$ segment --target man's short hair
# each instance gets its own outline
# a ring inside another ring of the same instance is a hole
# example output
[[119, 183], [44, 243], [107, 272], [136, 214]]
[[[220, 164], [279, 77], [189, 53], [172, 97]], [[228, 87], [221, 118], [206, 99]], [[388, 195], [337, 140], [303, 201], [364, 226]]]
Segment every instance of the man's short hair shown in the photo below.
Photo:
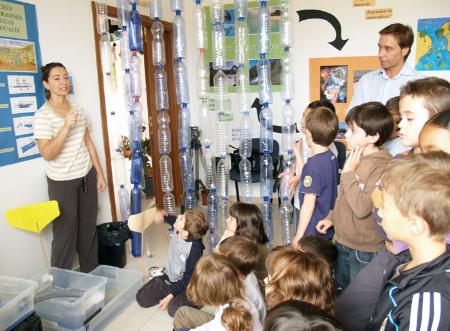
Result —
[[410, 96], [413, 98], [422, 98], [424, 107], [428, 110], [430, 118], [435, 114], [450, 108], [450, 83], [444, 79], [436, 77], [429, 77], [410, 81], [401, 88], [400, 97]]
[[258, 248], [256, 242], [246, 237], [239, 235], [234, 235], [236, 236], [229, 237], [225, 239], [219, 244], [218, 249], [218, 253], [225, 256], [229, 258], [243, 276], [247, 276], [254, 269], [256, 264], [258, 260]]
[[396, 206], [405, 217], [413, 216], [417, 216], [423, 219], [428, 224], [430, 231], [430, 235], [445, 238], [450, 232], [450, 223], [448, 220], [450, 213], [450, 155], [443, 152], [433, 152], [425, 154], [410, 155], [402, 159], [395, 160], [389, 164], [384, 173], [381, 180], [382, 190], [388, 192], [393, 199]]
[[334, 140], [338, 132], [339, 122], [336, 114], [332, 112], [329, 108], [323, 107], [319, 107], [310, 112], [306, 117], [305, 121], [305, 125], [307, 129], [311, 132], [313, 142], [319, 145], [328, 147]]
[[198, 240], [202, 238], [207, 232], [209, 228], [209, 224], [206, 218], [204, 213], [198, 208], [193, 208], [195, 209], [190, 209], [186, 210], [184, 214], [185, 220], [185, 224], [184, 229], [189, 233], [188, 240]]
[[359, 127], [363, 129], [367, 135], [372, 136], [379, 135], [379, 139], [375, 142], [375, 146], [380, 146], [390, 138], [393, 128], [393, 117], [382, 103], [378, 102], [367, 102], [352, 108], [346, 116], [345, 122], [350, 126], [354, 122]]
[[412, 29], [409, 25], [405, 25], [400, 23], [396, 23], [389, 25], [379, 31], [379, 34], [382, 35], [392, 34], [397, 41], [401, 49], [405, 48], [409, 49], [408, 53], [404, 56], [404, 61], [405, 63], [411, 51], [412, 46], [414, 41], [414, 33]]
[[333, 270], [338, 253], [336, 248], [334, 244], [329, 240], [322, 237], [316, 236], [303, 236], [298, 242], [299, 247], [303, 252], [307, 252], [315, 255], [322, 258], [327, 262]]

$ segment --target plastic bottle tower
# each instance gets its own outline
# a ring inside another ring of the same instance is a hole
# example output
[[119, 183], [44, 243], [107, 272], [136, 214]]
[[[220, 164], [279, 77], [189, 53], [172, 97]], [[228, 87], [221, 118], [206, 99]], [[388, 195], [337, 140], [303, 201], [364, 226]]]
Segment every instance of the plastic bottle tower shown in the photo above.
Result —
[[205, 51], [207, 47], [206, 24], [206, 19], [201, 0], [195, 0], [194, 17], [194, 30], [196, 45], [196, 49], [198, 49], [197, 72], [197, 96], [201, 102], [199, 108], [201, 133], [200, 137], [202, 144], [202, 151], [201, 160], [206, 176], [206, 187], [209, 191], [208, 198], [208, 207], [207, 211], [209, 227], [209, 248], [212, 253], [217, 243], [217, 229], [218, 207], [216, 186], [214, 182], [215, 176], [215, 167], [214, 158], [212, 152], [212, 143], [211, 120], [208, 105], [209, 75], [209, 69], [206, 64], [205, 55]]
[[112, 69], [112, 61], [109, 34], [107, 30], [107, 20], [106, 5], [103, 3], [96, 3], [97, 19], [97, 29], [99, 34], [101, 35], [100, 40], [100, 48], [102, 68], [103, 75], [110, 77]]
[[[130, 180], [133, 185], [131, 192], [131, 204], [130, 213], [133, 215], [141, 212], [141, 192], [143, 177], [143, 152], [141, 147], [141, 143], [143, 130], [142, 106], [139, 100], [142, 94], [142, 88], [140, 71], [141, 69], [141, 62], [137, 52], [142, 50], [142, 35], [140, 15], [137, 10], [135, 0], [131, 4], [131, 10], [128, 16], [128, 23], [126, 27], [128, 33], [129, 49], [131, 53], [129, 68], [129, 76], [124, 75], [124, 85], [128, 84], [126, 91], [129, 108], [129, 140], [131, 144], [132, 155]], [[132, 255], [136, 257], [141, 256], [142, 238], [142, 234], [133, 231], [131, 249]]]
[[248, 7], [247, 0], [234, 0], [235, 14], [235, 31], [236, 36], [235, 41], [235, 58], [238, 68], [236, 75], [238, 100], [238, 107], [241, 113], [240, 138], [239, 152], [241, 159], [239, 165], [241, 186], [241, 195], [244, 201], [250, 203], [252, 198], [252, 190], [251, 185], [252, 181], [250, 157], [252, 152], [252, 125], [250, 117], [250, 109], [248, 93], [249, 93], [249, 78], [248, 55], [248, 24], [247, 17]]
[[214, 87], [214, 102], [217, 119], [216, 136], [216, 153], [220, 158], [217, 165], [216, 178], [216, 182], [218, 201], [218, 236], [222, 234], [226, 227], [226, 219], [228, 216], [229, 205], [228, 200], [228, 192], [229, 170], [226, 162], [226, 158], [228, 147], [228, 136], [229, 126], [228, 119], [230, 114], [227, 90], [227, 81], [225, 73], [223, 71], [226, 63], [225, 52], [225, 31], [223, 26], [224, 14], [223, 5], [220, 0], [213, 0], [211, 6], [212, 35], [213, 65], [213, 69], [218, 71], [213, 77]]
[[175, 199], [172, 193], [173, 189], [172, 161], [169, 155], [171, 151], [171, 134], [169, 125], [170, 119], [168, 112], [169, 106], [167, 88], [167, 75], [164, 67], [166, 63], [164, 33], [164, 28], [160, 20], [162, 13], [162, 5], [161, 0], [154, 0], [150, 2], [150, 15], [154, 20], [151, 27], [152, 37], [152, 63], [157, 68], [154, 76], [155, 82], [156, 108], [159, 112], [157, 120], [158, 122], [158, 141], [159, 151], [161, 155], [159, 162], [160, 168], [161, 186], [164, 193], [163, 200], [164, 208], [169, 215], [175, 215]]
[[292, 39], [291, 28], [289, 18], [289, 0], [283, 0], [281, 3], [281, 41], [284, 51], [281, 76], [282, 88], [281, 97], [284, 102], [282, 113], [283, 122], [282, 129], [282, 152], [286, 162], [281, 184], [281, 239], [283, 244], [290, 244], [292, 240], [293, 221], [293, 207], [291, 202], [289, 181], [294, 177], [295, 163], [293, 151], [295, 128], [294, 112], [291, 103], [294, 97], [294, 78], [292, 74], [292, 56], [290, 52], [292, 45]]
[[186, 48], [185, 21], [182, 15], [183, 7], [183, 0], [171, 0], [170, 7], [175, 14], [173, 21], [173, 41], [174, 58], [176, 62], [174, 71], [175, 73], [176, 88], [177, 102], [180, 107], [179, 116], [178, 143], [180, 151], [180, 163], [184, 194], [184, 206], [188, 209], [195, 208], [197, 204], [194, 188], [194, 181], [192, 167], [192, 161], [190, 151], [191, 140], [190, 119], [191, 116], [189, 108], [189, 94], [187, 74], [187, 69], [183, 61], [186, 57]]
[[271, 45], [271, 34], [270, 11], [267, 5], [267, 1], [260, 1], [260, 7], [257, 14], [257, 49], [259, 54], [259, 58], [257, 66], [259, 91], [259, 99], [263, 106], [260, 116], [260, 152], [264, 154], [261, 158], [260, 169], [261, 169], [260, 186], [260, 192], [263, 202], [261, 209], [264, 221], [266, 233], [269, 239], [269, 246], [273, 239], [273, 224], [272, 205], [271, 200], [273, 192], [273, 162], [271, 154], [273, 150], [273, 117], [272, 112], [269, 106], [273, 101], [272, 96], [272, 89], [270, 63], [266, 56], [270, 51]]

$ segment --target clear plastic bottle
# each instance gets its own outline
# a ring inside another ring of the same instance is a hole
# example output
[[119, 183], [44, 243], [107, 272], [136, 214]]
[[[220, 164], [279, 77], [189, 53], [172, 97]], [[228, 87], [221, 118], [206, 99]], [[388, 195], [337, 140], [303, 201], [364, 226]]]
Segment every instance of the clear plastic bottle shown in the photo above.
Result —
[[251, 168], [251, 164], [249, 160], [245, 158], [243, 158], [239, 163], [240, 176], [241, 184], [240, 182], [241, 193], [241, 197], [242, 195], [244, 201], [249, 203], [250, 201], [251, 203], [252, 195], [252, 190], [251, 186], [252, 180]]
[[199, 114], [200, 112], [200, 120], [201, 136], [200, 136], [204, 144], [205, 145], [209, 145], [211, 144], [211, 140], [213, 136], [214, 129], [212, 124], [214, 120], [213, 119], [213, 112], [210, 112], [207, 99], [202, 99], [200, 105]]
[[272, 153], [273, 149], [273, 115], [271, 109], [264, 107], [260, 114], [260, 152], [263, 153], [265, 152]]
[[117, 0], [117, 17], [119, 22], [119, 26], [122, 30], [126, 30], [127, 28], [129, 17], [128, 12], [129, 14], [128, 8], [129, 0]]
[[183, 17], [183, 16], [176, 14], [173, 20], [173, 37], [172, 41], [173, 45], [173, 49], [174, 59], [186, 58], [186, 44], [185, 25], [185, 21]]
[[252, 152], [252, 125], [250, 117], [250, 112], [245, 112], [242, 117], [240, 129], [240, 140], [239, 153], [242, 158], [248, 158], [251, 156]]
[[283, 198], [281, 204], [280, 212], [281, 216], [281, 237], [282, 243], [283, 245], [287, 245], [291, 244], [292, 240], [291, 224], [292, 218], [293, 208], [291, 202], [289, 198]]
[[290, 182], [294, 175], [295, 166], [293, 160], [294, 162], [292, 151], [287, 155], [282, 175], [280, 187], [280, 192], [281, 198], [289, 199], [290, 197]]
[[221, 24], [214, 24], [212, 30], [213, 53], [213, 67], [215, 70], [224, 69], [226, 60], [225, 51], [225, 30]]
[[127, 73], [130, 69], [130, 67], [132, 55], [129, 49], [129, 34], [128, 30], [125, 30], [120, 32], [120, 51], [121, 63], [122, 69], [126, 71]]
[[162, 17], [162, 4], [161, 0], [150, 0], [149, 5], [149, 9], [150, 17], [156, 19], [161, 19]]
[[214, 230], [210, 228], [209, 230], [208, 243], [209, 252], [212, 253], [214, 253], [214, 251], [218, 243], [217, 235], [215, 231]]
[[247, 0], [234, 0], [234, 7], [236, 19], [243, 19], [247, 18], [247, 14], [248, 8]]
[[169, 109], [168, 98], [167, 80], [167, 76], [166, 72], [162, 66], [158, 68], [157, 68], [155, 72], [155, 79], [156, 109], [159, 110], [165, 110]]
[[272, 93], [271, 69], [271, 65], [269, 59], [261, 59], [258, 61], [257, 68], [258, 75], [259, 95], [260, 103], [272, 103], [273, 98]]
[[221, 157], [217, 165], [217, 171], [216, 176], [217, 180], [216, 184], [217, 192], [218, 196], [223, 197], [228, 197], [228, 190], [229, 174], [229, 170], [226, 161], [224, 157]]
[[271, 44], [271, 32], [270, 11], [266, 5], [265, 1], [261, 1], [261, 6], [258, 11], [257, 16], [257, 50], [259, 54], [266, 54], [270, 52]]
[[178, 104], [180, 104], [185, 103], [185, 104], [189, 103], [189, 92], [188, 85], [187, 70], [185, 65], [182, 60], [177, 60], [175, 66], [176, 91]]
[[207, 210], [208, 220], [210, 231], [213, 230], [213, 231], [217, 230], [218, 222], [218, 199], [215, 187], [213, 186], [212, 186], [208, 195], [208, 208]]
[[228, 99], [227, 86], [227, 78], [225, 74], [222, 70], [219, 70], [214, 76], [213, 80], [215, 95], [215, 104], [216, 108], [215, 109], [218, 114], [221, 113], [225, 113], [226, 111], [226, 99]]
[[171, 11], [183, 11], [184, 7], [183, 4], [183, 0], [170, 0], [170, 7]]
[[285, 103], [287, 104], [283, 105], [282, 112], [283, 123], [282, 128], [282, 150], [284, 155], [291, 153], [292, 155], [293, 150], [295, 130], [295, 126], [294, 111], [292, 105], [289, 103]]
[[173, 190], [173, 186], [172, 167], [172, 162], [170, 157], [166, 155], [163, 155], [160, 159], [159, 164], [160, 162], [160, 169], [161, 181], [162, 191], [165, 192], [169, 192]]
[[134, 103], [131, 109], [130, 116], [130, 132], [129, 139], [132, 144], [134, 144], [137, 142], [141, 142], [143, 130], [142, 108], [142, 105], [139, 103]]
[[179, 159], [180, 161], [180, 166], [182, 174], [182, 178], [184, 191], [187, 191], [190, 187], [191, 189], [194, 187], [194, 183], [193, 172], [191, 154], [190, 156], [189, 150], [183, 148], [180, 153]]
[[100, 42], [101, 59], [103, 72], [104, 75], [109, 76], [111, 75], [112, 67], [111, 47], [109, 38], [109, 34], [105, 33], [101, 35]]
[[198, 49], [206, 49], [208, 45], [207, 42], [207, 36], [206, 32], [207, 32], [205, 15], [202, 7], [199, 3], [195, 6], [194, 13], [194, 23], [195, 27], [196, 43]]
[[226, 119], [224, 112], [217, 114], [217, 126], [216, 139], [217, 155], [220, 157], [225, 157], [227, 153], [228, 149], [228, 136], [229, 124]]
[[294, 99], [295, 93], [294, 79], [293, 70], [293, 56], [289, 51], [285, 51], [282, 63], [281, 80], [282, 89], [281, 90], [281, 96], [282, 100], [286, 102]]
[[194, 193], [192, 188], [188, 188], [186, 192], [185, 193], [185, 208], [188, 209], [192, 209], [197, 207], [197, 200]]
[[269, 246], [271, 246], [271, 243], [273, 239], [273, 217], [272, 204], [270, 201], [269, 196], [268, 198], [267, 196], [263, 198], [263, 203], [261, 206], [261, 211], [263, 218], [265, 231], [267, 236], [269, 240]]
[[236, 22], [235, 31], [235, 57], [237, 65], [242, 65], [247, 68], [249, 64], [248, 59], [249, 48], [248, 33], [248, 28], [247, 21], [240, 20]]
[[130, 68], [130, 81], [131, 93], [134, 98], [140, 98], [142, 94], [141, 74], [141, 62], [140, 58], [136, 55], [133, 55], [131, 59]]
[[282, 1], [281, 6], [281, 11], [282, 11], [280, 23], [280, 34], [281, 44], [284, 48], [288, 48], [292, 47], [292, 29], [289, 17], [289, 1]]
[[204, 148], [203, 150], [202, 148], [202, 164], [205, 171], [206, 181], [205, 179], [206, 184], [206, 188], [209, 189], [213, 187], [214, 180], [215, 176], [215, 158], [213, 157], [211, 148], [210, 144], [206, 144]]
[[224, 8], [221, 0], [212, 0], [211, 9], [210, 7], [211, 20], [212, 24], [222, 23], [224, 20]]
[[102, 3], [96, 2], [97, 26], [97, 29], [99, 34], [104, 34], [108, 32], [107, 29], [107, 11], [106, 4]]
[[178, 141], [178, 145], [181, 150], [183, 148], [190, 149], [191, 145], [191, 130], [190, 126], [191, 116], [188, 106], [184, 106], [180, 109], [179, 114], [179, 120]]
[[143, 155], [142, 148], [138, 145], [136, 145], [133, 150], [131, 162], [131, 171], [130, 180], [132, 184], [136, 185], [140, 185], [142, 180], [143, 157]]
[[130, 214], [133, 215], [137, 214], [141, 212], [141, 201], [142, 197], [141, 190], [137, 187], [133, 187], [131, 191], [131, 201], [130, 206], [131, 204], [130, 210]]
[[250, 112], [249, 97], [249, 83], [248, 68], [240, 65], [236, 73], [236, 89], [238, 100], [238, 108], [240, 112]]
[[175, 215], [176, 213], [175, 199], [173, 194], [170, 192], [166, 192], [163, 197], [163, 202], [164, 210], [170, 215]]
[[152, 23], [151, 32], [153, 37], [152, 40], [152, 62], [154, 66], [165, 65], [166, 61], [165, 51], [164, 32], [164, 28], [160, 21], [156, 21]]
[[205, 61], [205, 59], [204, 52], [200, 51], [202, 52], [199, 52], [199, 56], [197, 64], [197, 78], [198, 82], [197, 87], [198, 98], [201, 99], [205, 99], [208, 97], [209, 85], [209, 69]]
[[159, 126], [158, 131], [158, 140], [159, 152], [162, 154], [166, 154], [168, 155], [171, 151], [171, 134], [169, 125], [170, 121], [169, 115], [168, 115], [167, 111], [161, 111], [158, 115], [158, 122]]
[[219, 202], [218, 207], [218, 224], [217, 235], [219, 239], [221, 235], [222, 235], [227, 226], [226, 221], [228, 217], [229, 213], [229, 205], [228, 198], [226, 197], [218, 197]]
[[261, 197], [268, 197], [272, 198], [273, 192], [273, 161], [271, 155], [266, 153], [261, 157], [260, 164], [261, 173], [260, 176], [260, 191]]
[[129, 32], [129, 46], [130, 50], [134, 52], [137, 51], [141, 51], [142, 49], [142, 34], [141, 21], [139, 13], [136, 8], [136, 3], [132, 3], [132, 9], [129, 14], [129, 20], [128, 24]]
[[119, 187], [118, 192], [119, 207], [120, 211], [121, 220], [124, 221], [128, 220], [128, 216], [130, 215], [130, 195], [128, 191], [122, 183]]

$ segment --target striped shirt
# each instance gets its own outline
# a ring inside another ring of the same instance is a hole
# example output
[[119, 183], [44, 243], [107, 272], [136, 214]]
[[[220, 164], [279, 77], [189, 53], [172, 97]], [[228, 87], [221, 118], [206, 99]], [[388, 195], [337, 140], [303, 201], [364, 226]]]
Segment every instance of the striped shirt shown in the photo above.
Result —
[[[70, 180], [82, 177], [86, 175], [92, 166], [90, 156], [85, 141], [85, 132], [89, 127], [89, 123], [82, 107], [71, 103], [70, 105], [78, 114], [78, 118], [75, 125], [70, 131], [58, 156], [52, 160], [46, 162], [46, 173], [49, 178], [58, 181]], [[48, 103], [45, 103], [35, 115], [34, 126], [34, 139], [46, 139], [50, 140], [56, 137], [60, 131], [64, 126], [65, 122], [64, 117], [54, 111]]]

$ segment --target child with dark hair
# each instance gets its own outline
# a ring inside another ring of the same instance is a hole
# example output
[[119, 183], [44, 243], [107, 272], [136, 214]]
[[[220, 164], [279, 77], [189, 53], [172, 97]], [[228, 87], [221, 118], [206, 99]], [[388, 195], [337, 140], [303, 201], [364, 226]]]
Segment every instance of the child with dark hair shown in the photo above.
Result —
[[338, 256], [335, 268], [335, 279], [341, 288], [345, 288], [361, 269], [368, 264], [375, 254], [383, 245], [383, 239], [378, 232], [372, 218], [373, 203], [371, 199], [371, 195], [385, 168], [392, 158], [390, 154], [379, 147], [390, 137], [393, 126], [393, 121], [392, 117], [384, 105], [378, 102], [369, 102], [355, 107], [347, 114], [346, 121], [348, 128], [346, 135], [347, 146], [351, 151], [342, 172], [339, 193], [333, 211], [324, 219], [318, 222], [317, 230], [324, 234], [333, 225], [335, 230], [334, 242], [338, 251]]
[[317, 231], [316, 228], [318, 221], [326, 217], [333, 208], [337, 194], [338, 161], [335, 155], [330, 151], [329, 146], [333, 141], [336, 136], [338, 129], [338, 118], [332, 111], [324, 107], [315, 110], [307, 115], [305, 122], [306, 127], [305, 129], [307, 143], [311, 150], [311, 156], [303, 166], [303, 161], [300, 149], [296, 151], [297, 169], [301, 169], [301, 174], [299, 190], [300, 210], [300, 217], [296, 234], [293, 240], [293, 244], [296, 245], [299, 239], [304, 236], [323, 236], [329, 239], [333, 238], [333, 231], [331, 230], [324, 234]]
[[268, 314], [264, 323], [264, 331], [339, 331], [344, 330], [340, 324], [335, 318], [324, 311], [313, 305], [302, 301], [293, 300], [289, 300], [280, 303], [273, 307]]
[[301, 251], [310, 253], [322, 258], [330, 265], [331, 269], [334, 269], [334, 265], [336, 261], [338, 253], [336, 248], [334, 244], [329, 240], [322, 237], [312, 236], [307, 236], [300, 239], [297, 244], [298, 247]]
[[173, 226], [176, 231], [171, 240], [167, 259], [165, 267], [165, 272], [162, 276], [154, 277], [139, 290], [136, 295], [136, 299], [139, 305], [143, 307], [151, 307], [157, 305], [160, 310], [168, 308], [169, 315], [173, 317], [180, 306], [195, 306], [187, 298], [185, 292], [197, 262], [203, 254], [204, 247], [202, 241], [203, 236], [205, 235], [209, 227], [208, 222], [203, 212], [199, 209], [186, 210], [184, 215], [179, 215], [175, 221], [175, 216], [169, 216], [163, 217], [160, 211], [155, 218], [155, 223], [162, 223], [164, 221]]
[[419, 137], [419, 145], [422, 153], [425, 153], [435, 151], [443, 151], [450, 155], [450, 108], [446, 110], [436, 114], [429, 119], [421, 131]]
[[393, 119], [393, 124], [394, 124], [391, 136], [389, 138], [381, 147], [386, 150], [393, 156], [403, 152], [409, 150], [409, 148], [403, 145], [399, 137], [399, 130], [398, 125], [401, 119], [399, 109], [399, 103], [401, 97], [397, 96], [390, 99], [386, 102], [386, 107]]
[[257, 262], [255, 266], [254, 271], [261, 288], [263, 288], [264, 279], [267, 275], [267, 269], [266, 271], [265, 261], [269, 253], [267, 246], [268, 238], [265, 232], [263, 218], [260, 210], [256, 205], [240, 202], [235, 202], [230, 208], [230, 215], [227, 221], [227, 226], [220, 241], [222, 241], [226, 238], [237, 235], [243, 236], [253, 240], [257, 243], [258, 252], [257, 253]]

